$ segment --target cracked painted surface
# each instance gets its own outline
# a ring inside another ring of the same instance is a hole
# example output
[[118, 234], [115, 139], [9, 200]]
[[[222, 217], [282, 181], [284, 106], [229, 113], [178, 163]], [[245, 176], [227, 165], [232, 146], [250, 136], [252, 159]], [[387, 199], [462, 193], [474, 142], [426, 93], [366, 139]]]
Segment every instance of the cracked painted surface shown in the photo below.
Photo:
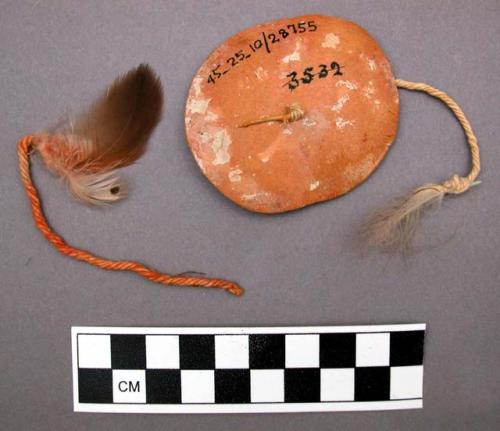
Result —
[[314, 181], [310, 183], [309, 190], [312, 191], [316, 190], [319, 186], [320, 185], [320, 181]]
[[268, 72], [262, 67], [258, 67], [254, 72], [258, 80], [262, 80], [268, 77]]
[[346, 127], [346, 126], [350, 126], [354, 125], [354, 120], [345, 120], [345, 119], [341, 117], [337, 117], [335, 121], [335, 122], [337, 129], [342, 129]]
[[336, 87], [344, 87], [350, 90], [357, 90], [358, 86], [356, 83], [346, 80], [341, 80], [336, 83]]
[[213, 151], [215, 157], [211, 164], [216, 165], [224, 165], [230, 161], [230, 156], [228, 151], [231, 144], [231, 139], [228, 133], [224, 128], [215, 132], [211, 143], [211, 147]]
[[208, 107], [210, 100], [202, 99], [192, 99], [189, 104], [187, 108], [187, 109], [189, 113], [198, 114], [205, 114], [208, 108]]
[[234, 169], [230, 171], [228, 175], [229, 181], [234, 182], [240, 182], [241, 180], [241, 174], [244, 172], [240, 169]]
[[332, 33], [328, 33], [325, 37], [325, 38], [322, 44], [322, 47], [327, 48], [331, 48], [335, 49], [339, 44], [340, 43], [340, 39], [336, 34]]
[[295, 62], [301, 60], [300, 46], [301, 48], [300, 42], [297, 42], [295, 46], [295, 50], [291, 53], [283, 57], [281, 61], [282, 63], [286, 63]]
[[[274, 21], [238, 33], [214, 50], [194, 76], [187, 100], [185, 122], [187, 141], [202, 172], [225, 196], [246, 209], [258, 212], [277, 213], [292, 210], [340, 196], [363, 182], [379, 164], [396, 135], [399, 110], [399, 100], [390, 65], [377, 43], [359, 26], [338, 18], [314, 15]], [[312, 20], [317, 24], [317, 31], [293, 34], [272, 45], [270, 55], [263, 49], [252, 53], [247, 46], [263, 32], [276, 34], [290, 23]], [[317, 67], [335, 61], [341, 65], [342, 75], [315, 80], [292, 91], [286, 87], [287, 75], [294, 70], [300, 75], [306, 67]], [[279, 114], [292, 103], [299, 103], [305, 110], [305, 116], [299, 121], [286, 124], [271, 122], [245, 128], [237, 127], [245, 121]], [[228, 59], [241, 49], [252, 55], [232, 68], [214, 84], [206, 80], [216, 64], [225, 65]]]
[[341, 96], [332, 107], [331, 110], [334, 112], [340, 112], [344, 106], [348, 101], [350, 98], [351, 97], [347, 94], [345, 94]]

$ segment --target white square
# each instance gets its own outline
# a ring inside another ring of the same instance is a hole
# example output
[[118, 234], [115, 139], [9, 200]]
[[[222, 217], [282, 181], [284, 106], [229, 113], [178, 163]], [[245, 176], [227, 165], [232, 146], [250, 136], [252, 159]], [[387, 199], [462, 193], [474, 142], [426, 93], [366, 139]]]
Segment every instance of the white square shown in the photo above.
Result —
[[150, 335], [146, 337], [146, 364], [147, 368], [160, 369], [179, 369], [179, 336], [175, 335]]
[[181, 393], [182, 403], [215, 403], [214, 370], [181, 370]]
[[78, 345], [78, 368], [111, 368], [111, 342], [110, 335], [95, 335], [79, 334], [77, 339]]
[[113, 402], [118, 403], [146, 403], [146, 397], [145, 370], [113, 370]]
[[389, 366], [390, 354], [390, 333], [377, 333], [371, 334], [356, 334], [356, 367], [373, 366]]
[[391, 367], [390, 374], [390, 399], [397, 399], [422, 398], [423, 394], [423, 366], [419, 365], [420, 366], [411, 366]]
[[217, 335], [215, 338], [215, 367], [218, 368], [234, 369], [249, 368], [249, 339], [248, 335]]
[[284, 402], [284, 369], [268, 370], [252, 370], [250, 371], [251, 383], [251, 402]]
[[285, 368], [298, 368], [319, 367], [319, 334], [309, 334], [305, 335], [286, 335], [285, 340]]
[[354, 401], [354, 385], [355, 379], [354, 368], [339, 368], [337, 369], [321, 369], [321, 401]]

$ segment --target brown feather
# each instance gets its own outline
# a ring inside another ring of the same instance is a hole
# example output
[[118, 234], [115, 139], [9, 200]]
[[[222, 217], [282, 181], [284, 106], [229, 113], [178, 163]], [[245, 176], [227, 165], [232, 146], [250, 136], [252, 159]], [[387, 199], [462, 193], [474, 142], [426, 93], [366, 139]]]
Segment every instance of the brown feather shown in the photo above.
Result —
[[37, 135], [37, 149], [49, 169], [65, 178], [74, 196], [83, 202], [91, 204], [110, 203], [126, 197], [126, 187], [119, 178], [117, 170], [134, 162], [144, 153], [149, 138], [161, 118], [163, 103], [163, 93], [160, 81], [149, 65], [143, 64], [121, 77], [117, 78], [104, 94], [93, 104], [89, 110], [74, 121], [71, 128], [53, 133], [42, 132]]
[[163, 103], [163, 93], [160, 81], [148, 64], [142, 64], [116, 80], [108, 89], [91, 107], [89, 111], [80, 116], [73, 124], [72, 133], [88, 139], [92, 142], [92, 148], [83, 164], [85, 170], [98, 171], [106, 171], [126, 166], [134, 162], [143, 154], [146, 149], [147, 142], [161, 118]]

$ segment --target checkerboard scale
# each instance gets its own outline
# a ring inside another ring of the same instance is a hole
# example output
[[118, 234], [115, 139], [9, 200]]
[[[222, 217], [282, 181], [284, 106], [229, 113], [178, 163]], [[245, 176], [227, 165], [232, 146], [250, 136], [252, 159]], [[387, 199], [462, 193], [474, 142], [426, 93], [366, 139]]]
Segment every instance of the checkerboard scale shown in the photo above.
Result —
[[215, 413], [372, 410], [416, 408], [422, 407], [423, 355], [425, 324], [402, 325], [257, 328], [146, 328], [72, 327], [74, 394], [74, 411], [157, 413]]

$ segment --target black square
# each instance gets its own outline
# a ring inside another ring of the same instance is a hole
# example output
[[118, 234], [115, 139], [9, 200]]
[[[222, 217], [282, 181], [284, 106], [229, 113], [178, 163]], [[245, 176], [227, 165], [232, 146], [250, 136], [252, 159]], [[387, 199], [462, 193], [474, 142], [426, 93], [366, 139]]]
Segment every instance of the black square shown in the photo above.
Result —
[[254, 334], [249, 336], [249, 364], [251, 369], [278, 369], [285, 368], [285, 335], [279, 334]]
[[147, 403], [154, 404], [181, 404], [181, 383], [180, 370], [150, 369], [146, 369], [146, 396]]
[[180, 369], [215, 369], [215, 352], [214, 335], [180, 335], [179, 339], [180, 357]]
[[390, 336], [390, 365], [392, 366], [423, 365], [424, 339], [425, 331], [421, 330], [414, 331], [392, 332]]
[[369, 401], [390, 400], [390, 367], [361, 367], [359, 368], [355, 368], [355, 401]]
[[146, 356], [145, 335], [123, 335], [113, 334], [111, 337], [111, 360], [113, 369], [146, 369]]
[[304, 403], [311, 402], [320, 402], [320, 370], [317, 368], [295, 368], [293, 369], [285, 369], [285, 402], [291, 402], [289, 403], [298, 402]]
[[333, 333], [331, 334], [320, 334], [320, 366], [324, 368], [352, 368], [355, 366], [356, 350], [356, 333]]
[[78, 381], [79, 403], [113, 403], [112, 369], [78, 369]]
[[250, 403], [250, 371], [247, 369], [215, 369], [215, 403]]

